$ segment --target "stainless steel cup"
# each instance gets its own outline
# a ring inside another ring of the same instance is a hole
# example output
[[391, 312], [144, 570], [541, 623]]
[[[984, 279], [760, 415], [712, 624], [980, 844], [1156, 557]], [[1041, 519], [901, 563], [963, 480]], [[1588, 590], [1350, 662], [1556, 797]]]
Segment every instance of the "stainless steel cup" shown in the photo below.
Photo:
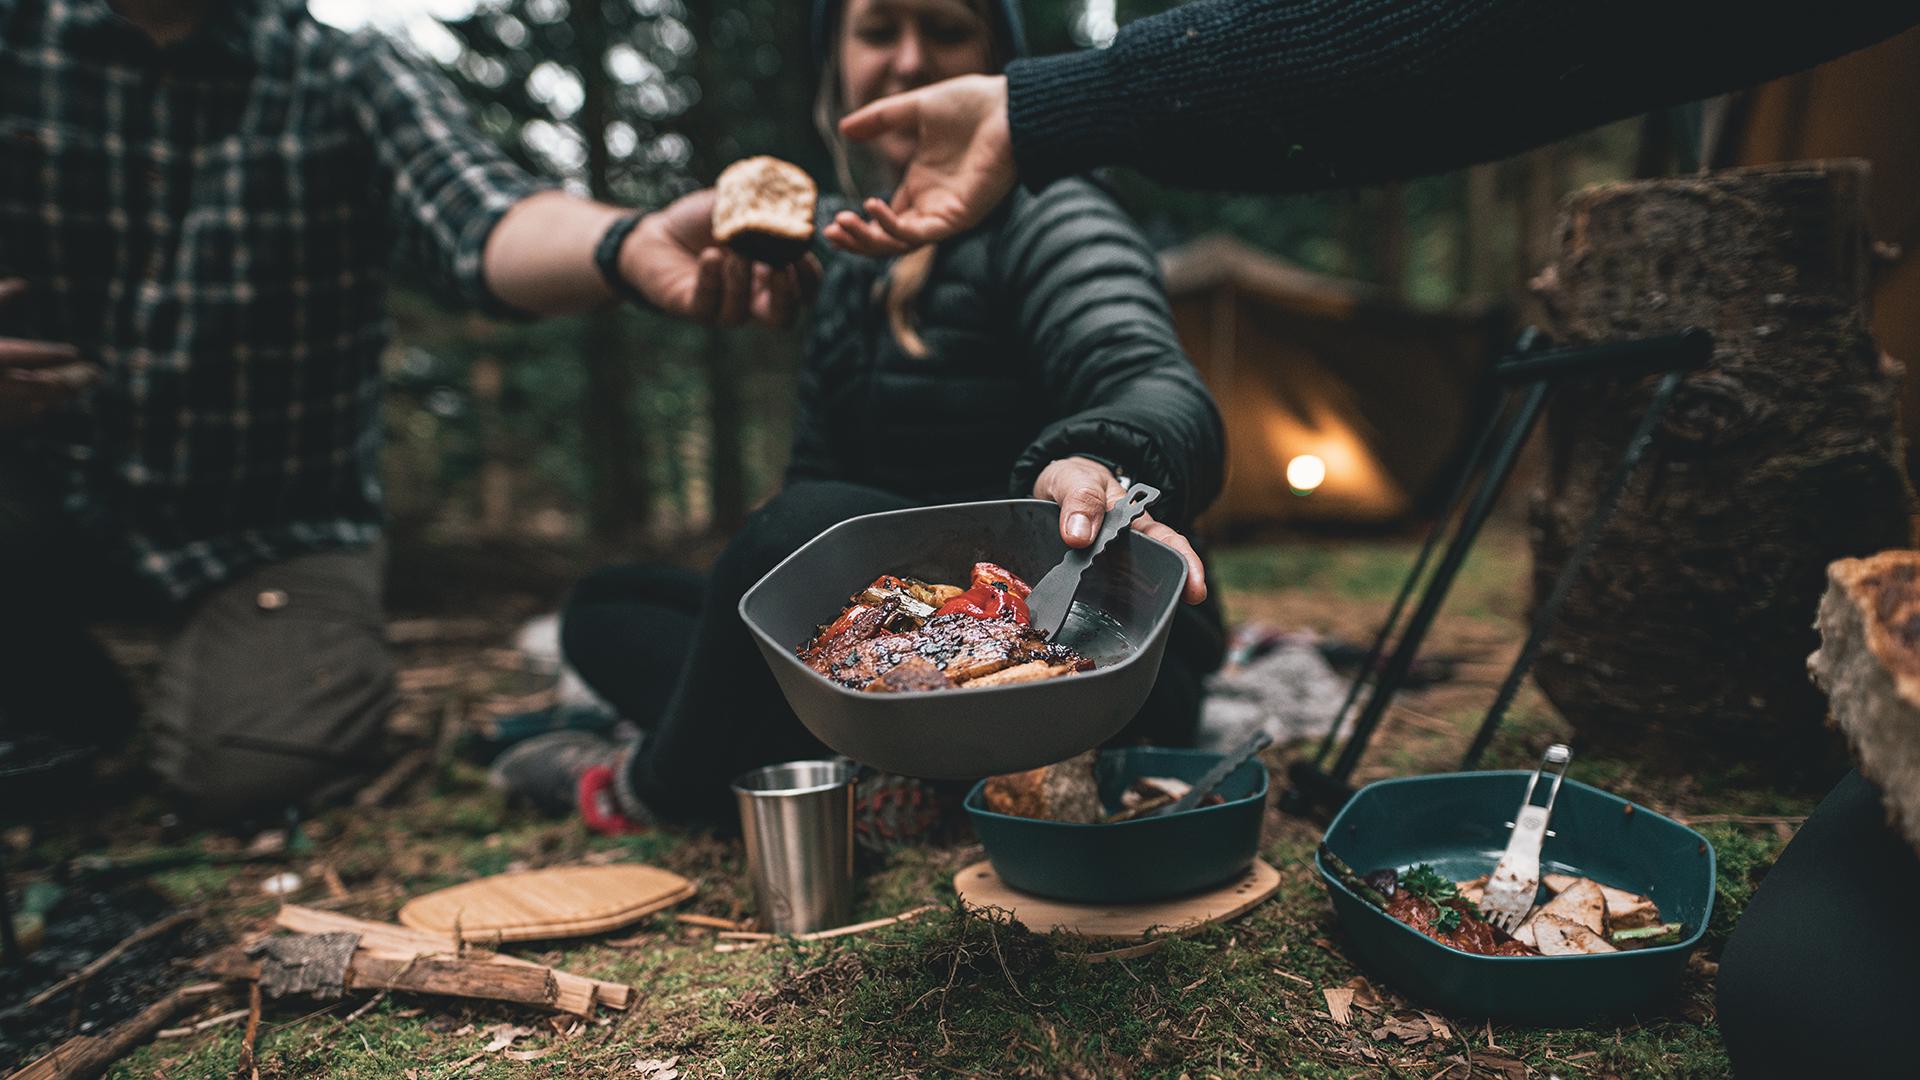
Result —
[[856, 770], [851, 762], [820, 760], [791, 762], [753, 770], [734, 779], [732, 786], [740, 812], [747, 856], [763, 927], [775, 933], [803, 933], [845, 925], [851, 921], [853, 866], [852, 816]]

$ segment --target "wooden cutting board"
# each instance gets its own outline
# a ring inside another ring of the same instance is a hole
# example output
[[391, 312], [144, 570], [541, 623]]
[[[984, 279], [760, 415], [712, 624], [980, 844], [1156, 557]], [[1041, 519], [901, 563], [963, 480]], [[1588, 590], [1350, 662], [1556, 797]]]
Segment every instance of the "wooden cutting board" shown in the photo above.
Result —
[[1277, 870], [1258, 858], [1243, 875], [1212, 890], [1161, 901], [1108, 905], [1082, 904], [1043, 898], [1017, 891], [1000, 880], [987, 860], [971, 865], [956, 874], [953, 886], [969, 909], [1003, 908], [1033, 933], [1045, 934], [1057, 931], [1106, 942], [1139, 941], [1151, 933], [1161, 936], [1184, 936], [1210, 924], [1228, 921], [1259, 905], [1276, 891], [1281, 880]]
[[693, 896], [695, 885], [678, 875], [648, 865], [623, 865], [559, 867], [487, 877], [417, 897], [399, 909], [399, 922], [417, 930], [452, 936], [456, 927], [464, 941], [480, 943], [537, 940], [594, 934], [617, 929]]

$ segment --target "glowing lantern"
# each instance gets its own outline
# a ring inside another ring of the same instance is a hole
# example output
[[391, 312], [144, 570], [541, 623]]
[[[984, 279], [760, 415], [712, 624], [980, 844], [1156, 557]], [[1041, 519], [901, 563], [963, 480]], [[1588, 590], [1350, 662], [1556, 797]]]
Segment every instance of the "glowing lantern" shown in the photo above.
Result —
[[1326, 477], [1326, 464], [1321, 457], [1311, 454], [1304, 454], [1293, 457], [1286, 466], [1286, 478], [1290, 487], [1296, 494], [1305, 495], [1322, 485]]

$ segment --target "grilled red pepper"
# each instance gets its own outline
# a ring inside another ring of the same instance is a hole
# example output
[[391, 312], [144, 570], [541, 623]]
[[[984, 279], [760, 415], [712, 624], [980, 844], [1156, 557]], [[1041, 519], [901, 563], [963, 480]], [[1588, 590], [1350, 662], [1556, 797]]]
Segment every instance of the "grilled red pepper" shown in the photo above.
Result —
[[1031, 625], [1031, 614], [1024, 599], [1032, 589], [1016, 575], [995, 564], [982, 562], [973, 566], [970, 589], [947, 601], [934, 613], [934, 617], [952, 614], [963, 614], [982, 619], [1008, 618], [1020, 625]]

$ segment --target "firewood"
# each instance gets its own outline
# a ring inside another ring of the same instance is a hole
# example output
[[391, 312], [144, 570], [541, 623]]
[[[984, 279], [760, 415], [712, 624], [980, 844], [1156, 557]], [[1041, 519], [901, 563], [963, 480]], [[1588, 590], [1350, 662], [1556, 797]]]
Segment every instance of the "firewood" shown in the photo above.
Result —
[[[362, 952], [355, 955], [348, 972], [349, 989], [383, 989], [508, 1002], [561, 1009], [561, 992], [552, 970], [536, 966], [503, 965], [451, 957], [414, 956], [404, 958], [384, 957]], [[592, 1011], [592, 998], [574, 1002], [577, 1012], [583, 1015]]]
[[1920, 551], [1885, 551], [1870, 558], [1839, 560], [1829, 570], [1830, 586], [1819, 608], [1820, 649], [1807, 660], [1812, 679], [1829, 694], [1832, 718], [1844, 734], [1860, 773], [1879, 789], [1889, 824], [1920, 854], [1920, 643], [1915, 632], [1920, 623]]
[[[296, 905], [284, 905], [276, 918], [277, 926], [302, 933], [347, 932], [360, 934], [361, 948], [385, 957], [402, 957], [427, 954], [453, 954], [497, 964], [528, 966], [540, 966], [518, 957], [472, 948], [461, 949], [449, 935], [443, 936], [390, 923], [372, 921]], [[621, 1010], [631, 1007], [634, 991], [629, 985], [590, 978], [555, 969], [553, 973], [560, 986], [563, 1012], [588, 1012], [571, 1006], [583, 992], [600, 1005]]]

